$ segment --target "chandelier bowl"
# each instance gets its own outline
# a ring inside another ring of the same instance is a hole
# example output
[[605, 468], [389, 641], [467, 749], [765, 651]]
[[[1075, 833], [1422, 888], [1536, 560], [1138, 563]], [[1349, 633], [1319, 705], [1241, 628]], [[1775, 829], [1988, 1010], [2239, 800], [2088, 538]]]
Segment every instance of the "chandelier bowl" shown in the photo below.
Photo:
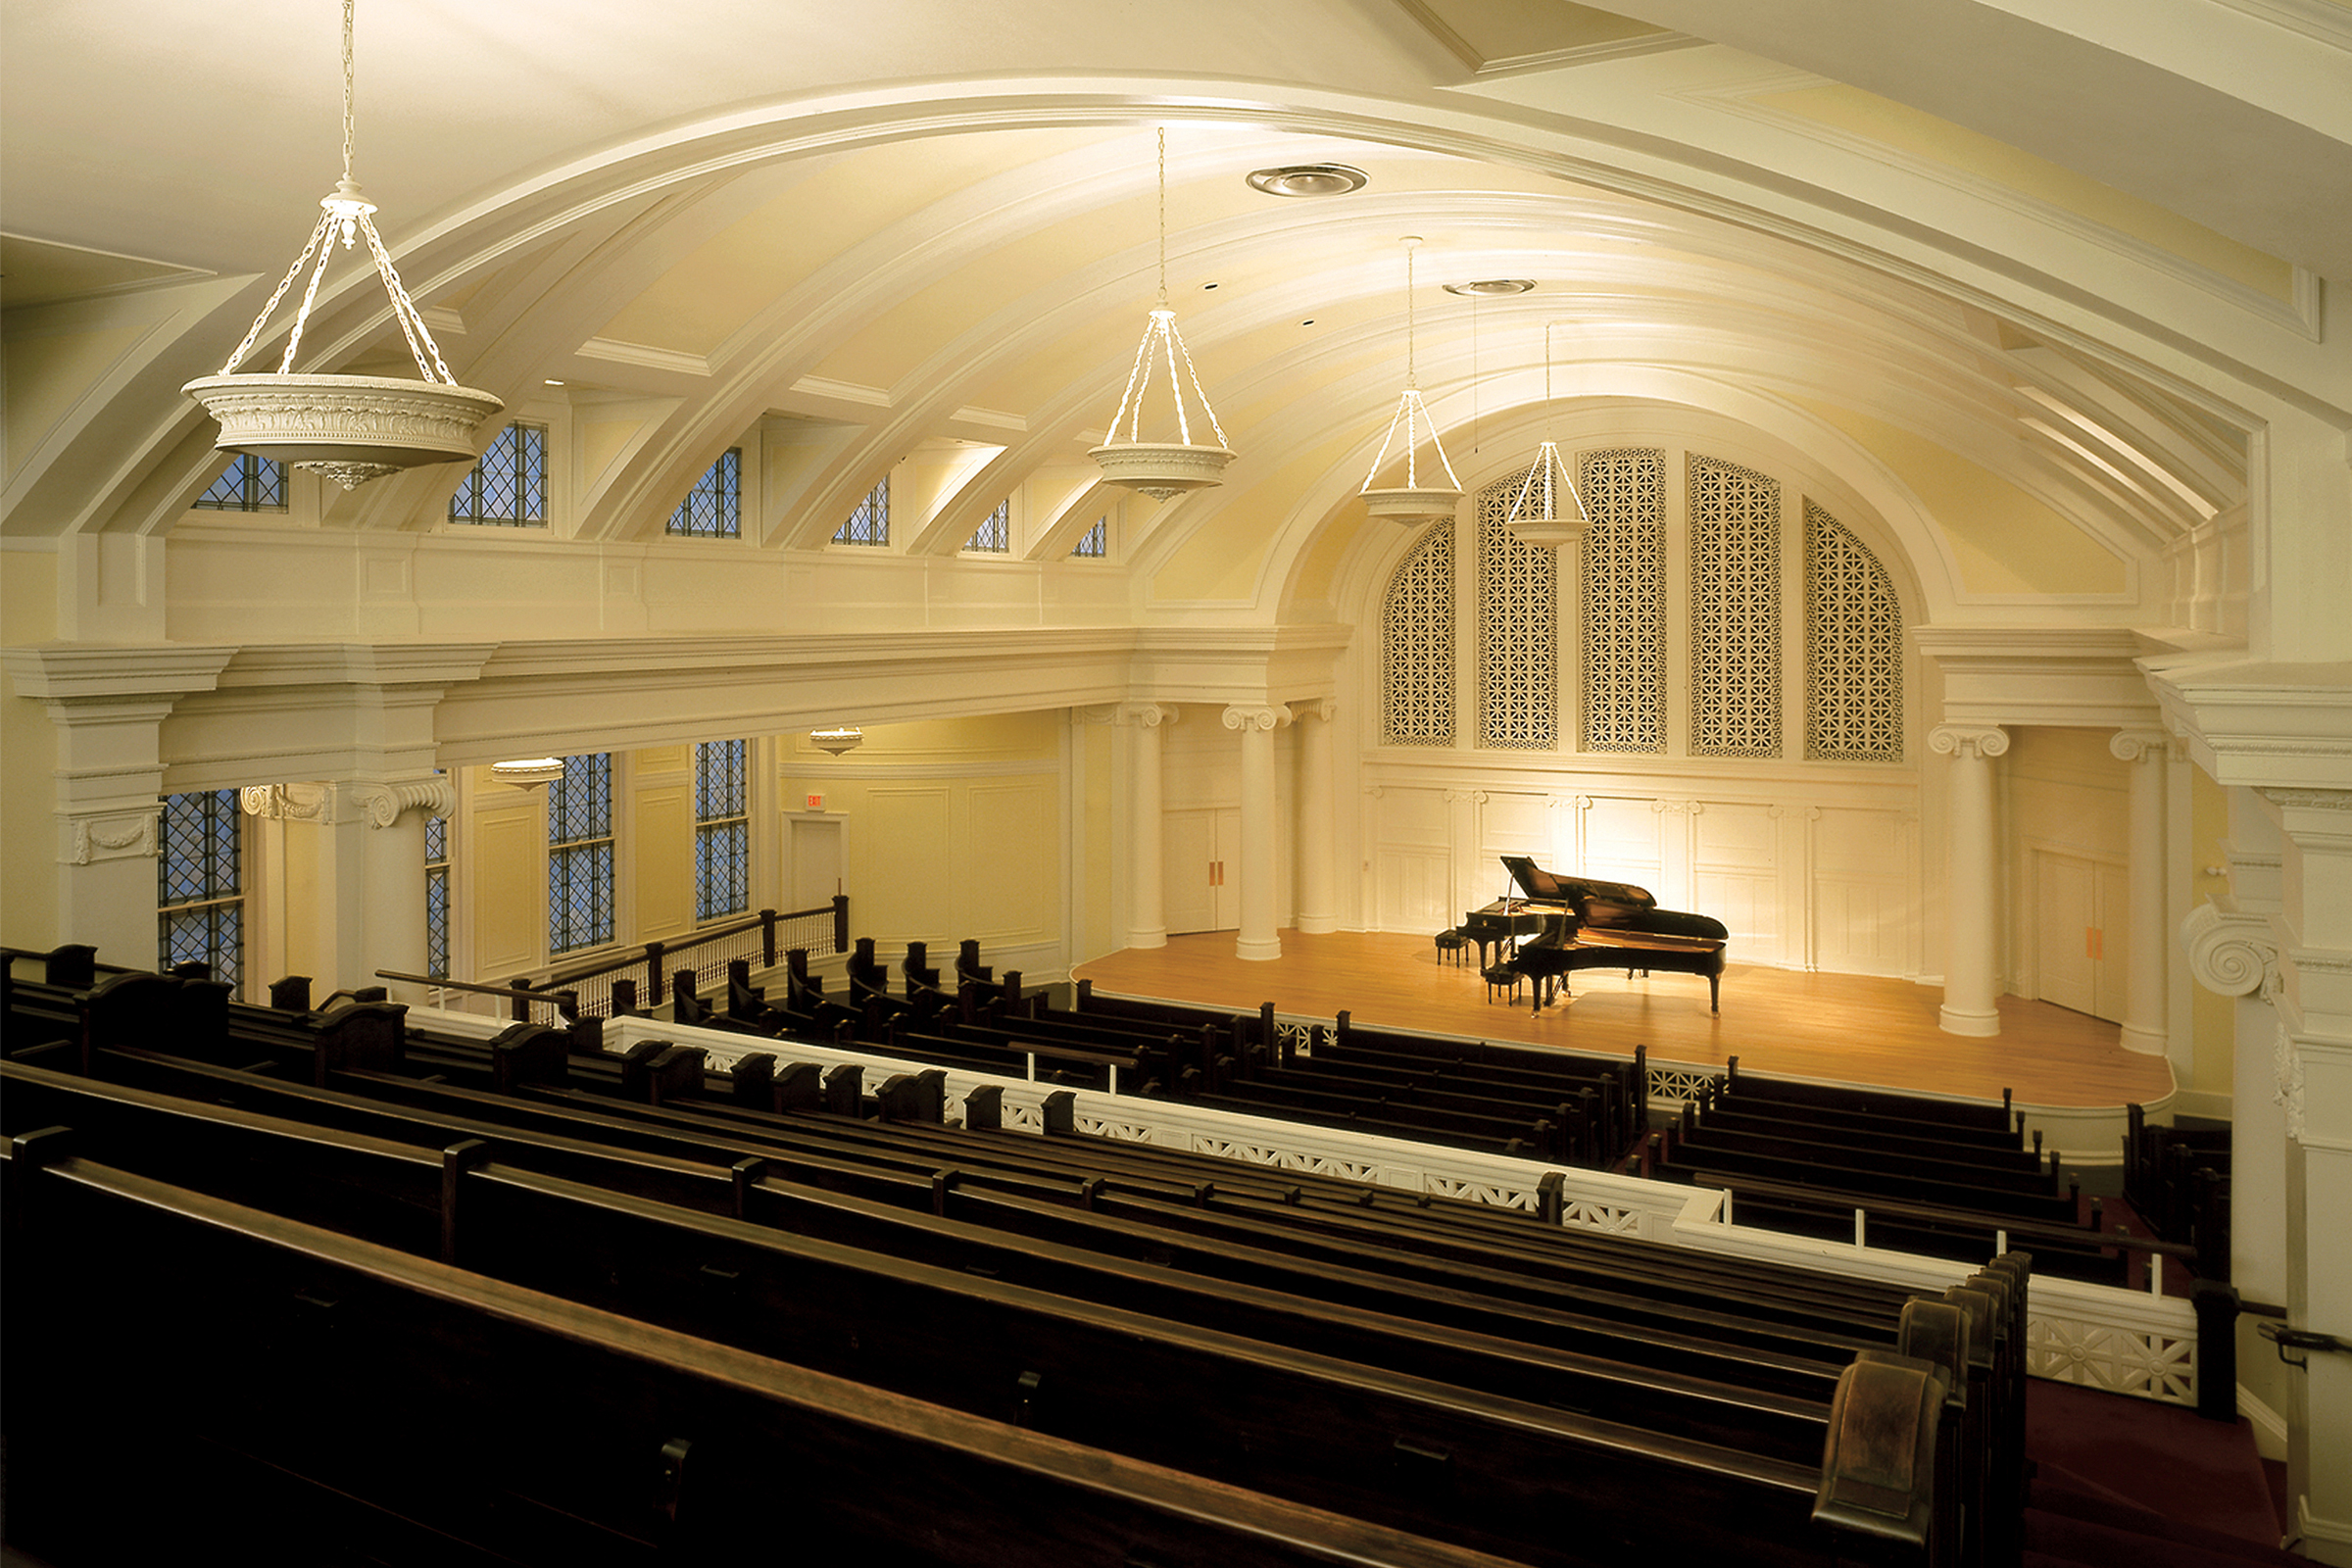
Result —
[[221, 423], [217, 446], [322, 472], [351, 488], [363, 480], [413, 466], [474, 460], [476, 427], [505, 407], [498, 397], [472, 388], [394, 377], [287, 373], [231, 373], [194, 379], [180, 389]]
[[1163, 501], [1180, 494], [1219, 485], [1223, 470], [1236, 455], [1225, 447], [1180, 443], [1112, 442], [1091, 449], [1090, 456], [1098, 463], [1106, 481]]

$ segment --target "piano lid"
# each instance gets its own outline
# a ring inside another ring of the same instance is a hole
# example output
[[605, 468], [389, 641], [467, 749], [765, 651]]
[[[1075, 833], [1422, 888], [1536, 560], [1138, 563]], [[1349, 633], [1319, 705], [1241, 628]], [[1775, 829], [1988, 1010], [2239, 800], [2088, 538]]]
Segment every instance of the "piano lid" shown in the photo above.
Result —
[[1531, 899], [1551, 902], [1565, 901], [1571, 895], [1559, 878], [1540, 867], [1529, 857], [1505, 855], [1499, 858], [1526, 896]]
[[1649, 891], [1635, 885], [1575, 876], [1561, 876], [1538, 866], [1530, 857], [1505, 855], [1498, 857], [1528, 898], [1548, 903], [1575, 905], [1584, 900], [1597, 898], [1643, 908], [1655, 907], [1655, 899]]

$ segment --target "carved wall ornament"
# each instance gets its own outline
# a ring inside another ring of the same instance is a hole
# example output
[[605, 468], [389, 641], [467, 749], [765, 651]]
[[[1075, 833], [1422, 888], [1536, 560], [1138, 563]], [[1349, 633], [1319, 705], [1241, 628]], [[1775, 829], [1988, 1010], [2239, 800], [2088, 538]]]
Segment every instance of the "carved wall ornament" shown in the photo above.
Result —
[[1180, 721], [1181, 711], [1175, 705], [1155, 702], [1132, 702], [1114, 705], [1106, 715], [1111, 722], [1151, 728], [1172, 725]]
[[156, 807], [74, 818], [70, 863], [85, 865], [107, 860], [152, 857], [158, 854], [158, 821], [162, 808], [160, 802]]
[[2304, 1064], [2295, 1039], [2281, 1019], [2277, 1028], [2274, 1058], [2275, 1074], [2274, 1102], [2283, 1107], [2286, 1135], [2299, 1142], [2305, 1135], [2306, 1089]]
[[2259, 792], [2265, 799], [2283, 808], [2345, 811], [2352, 811], [2352, 792], [2347, 790], [2272, 787], [2262, 787]]
[[2163, 761], [2169, 760], [2173, 745], [2172, 739], [2163, 731], [2152, 728], [2128, 728], [2116, 732], [2109, 741], [2110, 754], [2119, 760], [2133, 762], [2142, 760]]
[[280, 786], [272, 785], [244, 786], [239, 792], [240, 808], [246, 815], [274, 819], [281, 814]]

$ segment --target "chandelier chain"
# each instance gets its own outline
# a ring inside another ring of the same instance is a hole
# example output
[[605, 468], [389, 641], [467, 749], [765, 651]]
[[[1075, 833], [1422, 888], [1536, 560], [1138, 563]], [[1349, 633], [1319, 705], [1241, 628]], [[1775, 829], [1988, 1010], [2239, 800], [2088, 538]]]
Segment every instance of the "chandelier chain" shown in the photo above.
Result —
[[1158, 251], [1158, 272], [1157, 303], [1163, 307], [1167, 304], [1167, 196], [1165, 137], [1165, 129], [1162, 125], [1157, 131]]
[[356, 0], [344, 0], [343, 11], [342, 59], [343, 82], [343, 179], [351, 182], [354, 161], [355, 120], [354, 105], [355, 61], [354, 42]]
[[1414, 277], [1414, 246], [1409, 242], [1405, 247], [1407, 268], [1407, 333], [1408, 363], [1407, 387], [1417, 387], [1415, 355]]

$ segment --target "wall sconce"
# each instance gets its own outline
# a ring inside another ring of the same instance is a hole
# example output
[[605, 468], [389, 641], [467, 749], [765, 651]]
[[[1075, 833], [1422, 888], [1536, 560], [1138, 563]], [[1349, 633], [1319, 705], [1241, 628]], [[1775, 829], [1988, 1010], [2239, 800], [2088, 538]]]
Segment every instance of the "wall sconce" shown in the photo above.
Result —
[[564, 770], [563, 760], [554, 757], [494, 761], [490, 769], [493, 779], [517, 789], [527, 790], [539, 787], [562, 777]]
[[837, 757], [857, 748], [862, 741], [861, 730], [852, 725], [826, 729], [814, 730], [808, 733], [811, 744], [833, 756]]

